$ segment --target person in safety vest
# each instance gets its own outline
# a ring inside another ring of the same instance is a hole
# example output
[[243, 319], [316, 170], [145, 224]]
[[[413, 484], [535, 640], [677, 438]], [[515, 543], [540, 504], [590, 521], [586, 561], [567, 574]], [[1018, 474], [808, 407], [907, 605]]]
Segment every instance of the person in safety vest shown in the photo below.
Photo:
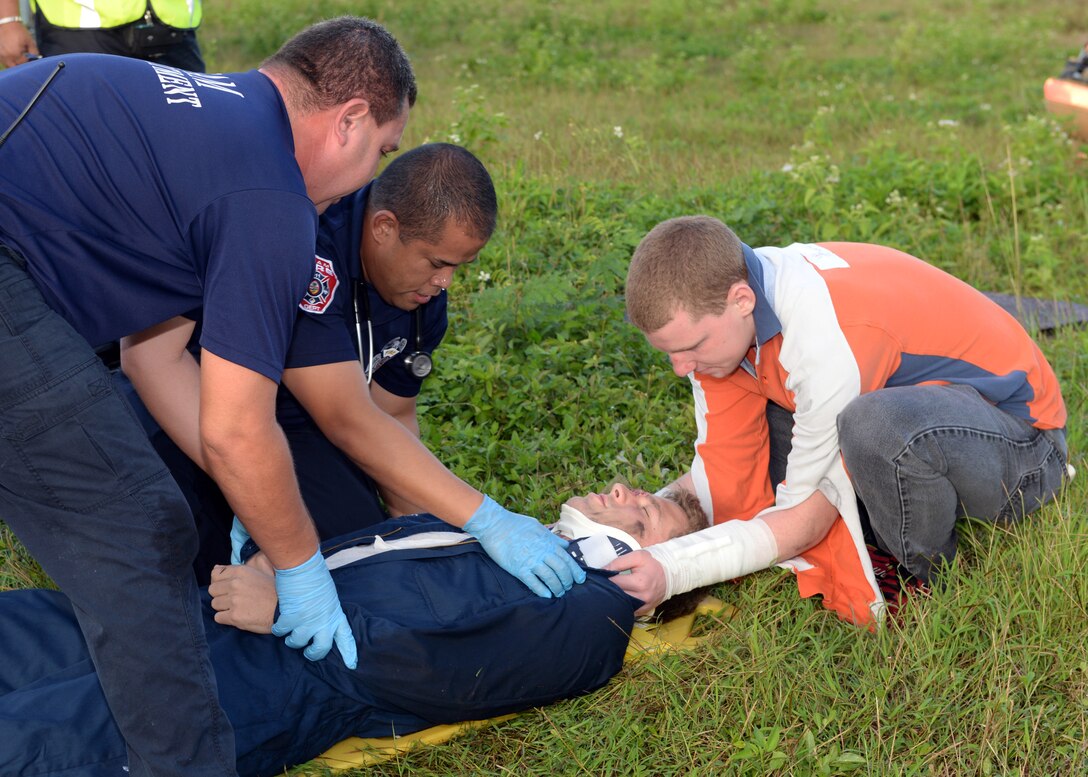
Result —
[[204, 72], [205, 66], [195, 32], [202, 20], [202, 1], [195, 0], [30, 0], [34, 38], [19, 13], [18, 0], [0, 0], [0, 64], [11, 67], [37, 57], [81, 52], [110, 54], [151, 61], [195, 72]]

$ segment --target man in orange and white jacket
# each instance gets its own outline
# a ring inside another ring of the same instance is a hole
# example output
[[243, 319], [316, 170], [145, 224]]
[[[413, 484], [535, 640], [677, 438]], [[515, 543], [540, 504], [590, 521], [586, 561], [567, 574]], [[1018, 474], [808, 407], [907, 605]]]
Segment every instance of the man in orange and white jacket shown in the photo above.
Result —
[[[1067, 478], [1066, 410], [1055, 374], [1036, 344], [1013, 317], [969, 285], [918, 259], [888, 247], [852, 243], [796, 244], [783, 248], [748, 248], [720, 221], [702, 215], [663, 221], [642, 240], [631, 261], [626, 286], [628, 317], [693, 385], [698, 434], [691, 470], [669, 486], [697, 493], [714, 526], [615, 562], [610, 568], [633, 570], [616, 581], [649, 608], [680, 591], [741, 576], [780, 563], [795, 570], [802, 596], [823, 595], [825, 606], [861, 625], [879, 621], [886, 606], [865, 547], [865, 532], [917, 580], [930, 584], [956, 552], [956, 518], [966, 515], [990, 521], [1016, 520], [1054, 498]], [[767, 474], [771, 453], [768, 402], [792, 413], [793, 425], [784, 479], [774, 490]]]

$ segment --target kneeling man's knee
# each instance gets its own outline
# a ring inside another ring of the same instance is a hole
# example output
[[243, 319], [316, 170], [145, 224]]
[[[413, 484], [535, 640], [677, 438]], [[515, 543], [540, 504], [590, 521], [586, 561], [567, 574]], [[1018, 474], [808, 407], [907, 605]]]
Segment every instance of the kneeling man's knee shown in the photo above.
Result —
[[885, 414], [881, 412], [878, 402], [874, 401], [874, 394], [865, 394], [851, 401], [840, 413], [837, 418], [837, 429], [840, 448], [848, 466], [851, 460], [874, 455], [879, 447], [877, 442], [888, 434]]

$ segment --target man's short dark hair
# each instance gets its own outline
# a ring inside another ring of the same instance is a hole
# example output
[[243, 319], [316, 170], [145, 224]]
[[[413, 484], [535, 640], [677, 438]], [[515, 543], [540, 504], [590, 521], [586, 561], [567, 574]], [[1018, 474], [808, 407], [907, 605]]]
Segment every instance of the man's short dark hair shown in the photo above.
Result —
[[318, 23], [296, 34], [260, 66], [282, 72], [287, 69], [293, 77], [287, 87], [297, 109], [305, 113], [326, 109], [359, 98], [367, 100], [371, 114], [379, 126], [399, 116], [406, 106], [414, 105], [417, 93], [415, 77], [407, 56], [395, 38], [380, 24], [362, 17], [343, 16]]
[[367, 205], [368, 213], [386, 209], [395, 215], [399, 224], [400, 240], [406, 243], [415, 239], [437, 244], [450, 220], [479, 240], [489, 240], [495, 227], [497, 215], [497, 198], [491, 177], [482, 163], [469, 151], [459, 146], [445, 143], [433, 143], [420, 146], [397, 156], [372, 184]]

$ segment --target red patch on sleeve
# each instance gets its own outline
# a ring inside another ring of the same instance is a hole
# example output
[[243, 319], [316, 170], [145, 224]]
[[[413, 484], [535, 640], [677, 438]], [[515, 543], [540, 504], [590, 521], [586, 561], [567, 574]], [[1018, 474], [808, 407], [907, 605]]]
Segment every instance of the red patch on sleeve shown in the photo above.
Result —
[[334, 298], [339, 282], [331, 262], [315, 254], [315, 270], [306, 292], [299, 306], [303, 311], [319, 314], [323, 313]]

